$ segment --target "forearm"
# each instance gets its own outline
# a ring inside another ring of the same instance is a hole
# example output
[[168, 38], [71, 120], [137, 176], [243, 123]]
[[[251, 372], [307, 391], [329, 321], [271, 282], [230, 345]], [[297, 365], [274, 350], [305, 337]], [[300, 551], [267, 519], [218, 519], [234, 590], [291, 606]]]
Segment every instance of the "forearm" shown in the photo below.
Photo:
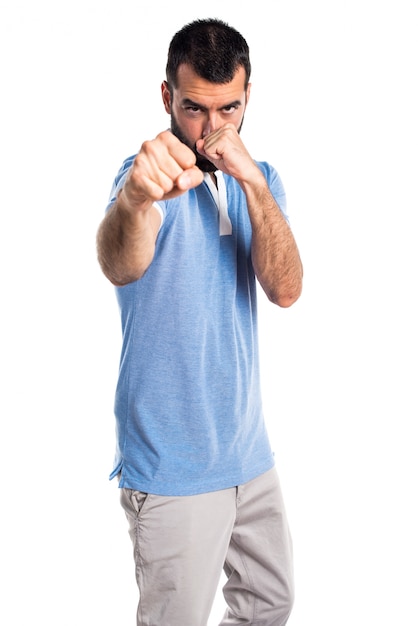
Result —
[[105, 276], [116, 286], [123, 286], [142, 277], [152, 260], [154, 253], [157, 228], [153, 221], [152, 207], [145, 211], [138, 211], [134, 212], [128, 209], [122, 192], [115, 203], [108, 211], [99, 228], [97, 236], [97, 249], [99, 263]]
[[246, 194], [249, 214], [252, 225], [252, 262], [258, 280], [270, 300], [282, 307], [289, 307], [300, 297], [302, 286], [302, 277], [303, 271], [298, 249], [291, 230], [287, 222], [274, 199], [263, 176], [255, 183], [242, 185]]
[[196, 159], [192, 150], [178, 139], [169, 131], [163, 131], [153, 140], [144, 142], [128, 173], [123, 187], [115, 203], [110, 209], [100, 225], [97, 237], [98, 260], [104, 273], [113, 284], [122, 286], [141, 278], [151, 263], [155, 252], [155, 245], [161, 223], [161, 216], [153, 203], [159, 200], [167, 200], [178, 196], [202, 183], [203, 174], [195, 165]]

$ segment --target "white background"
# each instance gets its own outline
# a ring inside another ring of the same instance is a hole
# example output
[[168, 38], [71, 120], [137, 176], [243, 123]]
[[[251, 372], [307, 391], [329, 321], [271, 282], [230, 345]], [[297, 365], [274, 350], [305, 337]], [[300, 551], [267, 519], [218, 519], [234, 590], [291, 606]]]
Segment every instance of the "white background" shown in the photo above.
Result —
[[[113, 398], [120, 347], [119, 319], [113, 289], [100, 272], [96, 261], [95, 236], [113, 178], [123, 159], [169, 124], [160, 99], [168, 42], [176, 30], [195, 17], [221, 17], [243, 32], [252, 50], [253, 90], [242, 135], [255, 158], [274, 163], [287, 189], [289, 213], [305, 267], [304, 294], [288, 311], [275, 308], [261, 295], [260, 314], [265, 409], [294, 538], [297, 596], [291, 626], [332, 626], [417, 626], [417, 437], [417, 245], [417, 18], [412, 1], [342, 0], [260, 0], [250, 5], [233, 0], [205, 3], [90, 0], [63, 2], [16, 0], [1, 10], [1, 165], [2, 213], [0, 233], [2, 305], [0, 349], [2, 370], [0, 454], [2, 480], [0, 550], [1, 595], [0, 622], [8, 626], [134, 625], [137, 598], [130, 542], [115, 483], [108, 483], [114, 448]], [[214, 626], [224, 608], [219, 596], [209, 625]]]

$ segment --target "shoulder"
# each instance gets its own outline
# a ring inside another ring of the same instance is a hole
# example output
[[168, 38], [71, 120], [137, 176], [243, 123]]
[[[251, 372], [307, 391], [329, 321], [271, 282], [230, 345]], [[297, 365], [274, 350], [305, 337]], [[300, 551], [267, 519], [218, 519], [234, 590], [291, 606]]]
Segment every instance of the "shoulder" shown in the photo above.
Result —
[[131, 155], [133, 156], [128, 157], [123, 161], [121, 166], [115, 178], [114, 184], [117, 185], [123, 177], [126, 177], [126, 174], [132, 165], [135, 159], [136, 155]]
[[256, 161], [257, 165], [264, 175], [269, 184], [272, 183], [279, 182], [282, 186], [282, 182], [278, 173], [274, 166], [269, 163], [265, 161]]
[[136, 156], [137, 155], [132, 155], [124, 160], [117, 173], [112, 185], [106, 210], [110, 208], [115, 201], [119, 191], [123, 186], [128, 172]]

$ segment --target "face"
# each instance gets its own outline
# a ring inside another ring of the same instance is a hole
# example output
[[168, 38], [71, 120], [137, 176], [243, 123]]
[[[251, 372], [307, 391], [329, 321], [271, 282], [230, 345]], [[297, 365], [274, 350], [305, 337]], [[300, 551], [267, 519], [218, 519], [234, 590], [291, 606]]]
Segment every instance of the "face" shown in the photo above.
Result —
[[171, 129], [175, 136], [193, 150], [196, 157], [196, 164], [202, 171], [209, 172], [217, 170], [215, 166], [196, 151], [196, 141], [215, 131], [228, 122], [233, 123], [239, 132], [243, 124], [245, 108], [249, 98], [250, 84], [245, 91], [245, 70], [241, 66], [230, 83], [222, 84], [215, 84], [207, 81], [198, 76], [188, 65], [184, 64], [178, 68], [177, 80], [178, 84], [171, 97], [166, 81], [162, 86], [162, 93], [165, 109], [171, 116]]

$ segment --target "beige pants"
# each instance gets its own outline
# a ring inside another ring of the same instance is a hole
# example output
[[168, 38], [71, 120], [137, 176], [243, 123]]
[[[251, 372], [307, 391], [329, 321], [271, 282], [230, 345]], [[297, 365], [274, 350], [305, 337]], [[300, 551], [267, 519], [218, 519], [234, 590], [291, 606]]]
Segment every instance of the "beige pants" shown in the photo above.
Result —
[[137, 616], [137, 626], [206, 626], [223, 568], [227, 578], [223, 591], [228, 608], [220, 625], [283, 626], [287, 621], [293, 604], [293, 577], [291, 540], [277, 474], [274, 469], [243, 485], [229, 489], [195, 496], [174, 497], [158, 496], [121, 488], [121, 502], [129, 522], [129, 531], [133, 543], [136, 574], [140, 595]]

